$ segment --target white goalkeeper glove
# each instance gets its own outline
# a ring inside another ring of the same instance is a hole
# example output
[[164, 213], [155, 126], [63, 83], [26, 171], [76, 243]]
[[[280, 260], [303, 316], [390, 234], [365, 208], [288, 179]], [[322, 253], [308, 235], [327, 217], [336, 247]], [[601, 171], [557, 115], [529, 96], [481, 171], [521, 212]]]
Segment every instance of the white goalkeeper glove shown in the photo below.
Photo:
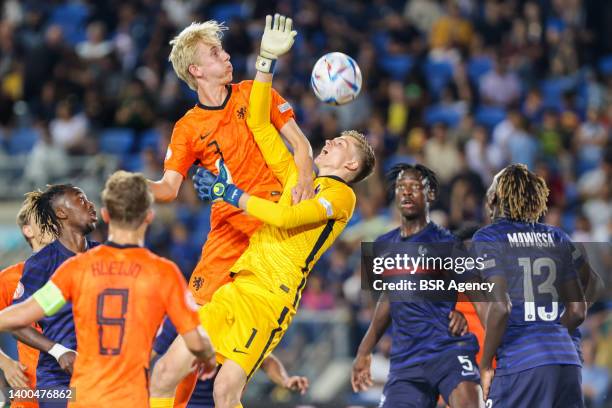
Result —
[[260, 46], [260, 53], [256, 61], [256, 69], [261, 72], [268, 73], [272, 73], [276, 62], [277, 58], [289, 51], [293, 44], [297, 32], [292, 29], [292, 19], [275, 13], [274, 20], [271, 15], [266, 15], [266, 23]]

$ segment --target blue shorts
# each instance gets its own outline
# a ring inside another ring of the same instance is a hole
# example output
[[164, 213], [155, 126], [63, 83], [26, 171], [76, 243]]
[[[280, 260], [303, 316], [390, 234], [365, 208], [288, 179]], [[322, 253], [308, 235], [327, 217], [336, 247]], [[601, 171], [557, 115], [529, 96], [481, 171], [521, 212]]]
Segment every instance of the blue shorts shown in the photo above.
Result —
[[440, 393], [447, 403], [452, 392], [461, 382], [467, 381], [480, 384], [480, 377], [478, 367], [475, 360], [475, 351], [453, 350], [423, 363], [403, 370], [396, 373], [390, 373], [378, 408], [420, 408], [435, 407]]
[[494, 377], [486, 406], [488, 408], [528, 408], [532, 407], [545, 408], [580, 408], [584, 407], [581, 385], [581, 367], [574, 365], [546, 365], [526, 370], [518, 373]]
[[214, 408], [213, 390], [214, 378], [204, 381], [198, 380], [191, 396], [188, 403], [187, 408]]

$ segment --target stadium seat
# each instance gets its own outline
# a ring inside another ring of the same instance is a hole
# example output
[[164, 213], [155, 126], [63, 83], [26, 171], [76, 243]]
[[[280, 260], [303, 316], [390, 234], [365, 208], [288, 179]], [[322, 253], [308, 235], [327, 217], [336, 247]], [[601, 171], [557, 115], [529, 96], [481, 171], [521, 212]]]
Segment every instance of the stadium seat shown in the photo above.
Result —
[[151, 128], [152, 129], [145, 130], [142, 134], [140, 140], [139, 146], [139, 150], [142, 151], [146, 149], [152, 149], [156, 151], [158, 150], [160, 145], [161, 135], [157, 129]]
[[612, 73], [612, 54], [600, 58], [602, 59], [599, 60], [598, 67], [600, 72], [605, 75], [611, 75]]
[[86, 21], [89, 14], [89, 11], [85, 5], [77, 2], [69, 2], [69, 3], [56, 6], [51, 12], [48, 23], [59, 25], [62, 29], [64, 37], [71, 45], [75, 45], [78, 43], [86, 40]]
[[211, 12], [211, 18], [214, 20], [227, 23], [231, 22], [233, 19], [238, 18], [243, 19], [248, 17], [248, 8], [243, 6], [241, 3], [236, 3], [234, 4], [224, 4], [212, 7]]
[[389, 34], [383, 31], [379, 31], [370, 36], [371, 42], [374, 46], [379, 54], [379, 56], [382, 60], [382, 57], [386, 57], [386, 52], [389, 41]]
[[471, 59], [468, 63], [467, 70], [468, 76], [470, 80], [473, 84], [478, 84], [481, 76], [485, 74], [493, 68], [493, 62], [490, 58], [486, 57], [477, 57]]
[[39, 137], [39, 133], [33, 128], [24, 127], [16, 130], [11, 134], [8, 141], [7, 150], [10, 155], [25, 154], [29, 153], [37, 142]]
[[142, 171], [143, 165], [143, 160], [140, 154], [127, 154], [129, 155], [124, 155], [121, 164], [121, 169], [132, 172], [137, 172]]
[[560, 109], [562, 106], [562, 98], [564, 93], [575, 88], [575, 79], [568, 77], [563, 77], [561, 78], [553, 78], [546, 80], [541, 83], [541, 90], [543, 101], [543, 105], [547, 108], [551, 108]]
[[395, 154], [386, 160], [383, 165], [383, 171], [386, 175], [393, 167], [399, 164], [405, 163], [414, 164], [416, 160], [412, 156], [401, 154]]
[[506, 113], [504, 109], [502, 108], [490, 106], [482, 106], [477, 109], [475, 116], [475, 121], [479, 124], [483, 125], [491, 129], [500, 122], [505, 119]]
[[436, 123], [443, 123], [450, 127], [458, 125], [461, 119], [461, 114], [457, 110], [447, 107], [438, 105], [426, 109], [424, 114], [425, 118], [426, 125], [432, 125]]
[[102, 153], [122, 155], [129, 153], [133, 146], [135, 137], [133, 130], [126, 128], [112, 128], [103, 131], [100, 136], [99, 143], [99, 148]]
[[438, 99], [442, 90], [448, 83], [451, 80], [453, 72], [453, 68], [451, 64], [447, 62], [436, 62], [429, 59], [424, 65], [423, 69], [429, 90], [433, 94], [434, 99]]
[[403, 80], [411, 70], [414, 64], [414, 61], [412, 57], [408, 55], [389, 55], [384, 58], [380, 59], [381, 68], [395, 80]]

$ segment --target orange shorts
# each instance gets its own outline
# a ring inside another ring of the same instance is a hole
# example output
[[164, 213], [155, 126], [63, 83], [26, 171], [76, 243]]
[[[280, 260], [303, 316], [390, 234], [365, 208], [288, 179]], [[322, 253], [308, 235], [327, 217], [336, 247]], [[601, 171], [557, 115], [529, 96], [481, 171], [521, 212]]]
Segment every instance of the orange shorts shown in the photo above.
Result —
[[202, 255], [191, 276], [189, 286], [197, 303], [201, 305], [210, 301], [217, 289], [233, 280], [230, 276], [230, 269], [242, 254], [248, 246], [251, 235], [261, 226], [260, 222], [243, 213], [231, 217], [210, 231], [202, 251]]

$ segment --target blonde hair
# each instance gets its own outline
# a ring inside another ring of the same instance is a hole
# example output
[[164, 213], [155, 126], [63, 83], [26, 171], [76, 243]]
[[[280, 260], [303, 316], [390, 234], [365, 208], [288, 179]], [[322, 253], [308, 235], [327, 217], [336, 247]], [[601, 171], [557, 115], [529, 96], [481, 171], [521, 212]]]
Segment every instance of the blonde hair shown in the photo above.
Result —
[[179, 78], [183, 80], [192, 90], [196, 90], [197, 87], [195, 78], [189, 73], [189, 66], [194, 63], [197, 45], [201, 42], [208, 45], [219, 45], [221, 42], [222, 32], [228, 28], [222, 23], [212, 20], [201, 23], [194, 22], [184, 29], [168, 43], [173, 47], [169, 56], [169, 60], [172, 64], [174, 70]]
[[40, 198], [43, 192], [39, 191], [33, 191], [25, 194], [25, 198], [19, 211], [17, 215], [17, 225], [21, 228], [24, 226], [29, 224], [34, 214], [36, 201], [37, 202]]
[[[23, 227], [30, 224], [34, 219], [36, 209], [36, 205], [43, 193], [40, 191], [34, 191], [25, 194], [25, 198], [19, 211], [16, 218], [16, 222], [23, 234]], [[24, 238], [31, 247], [31, 239], [24, 234]]]
[[153, 196], [148, 186], [146, 178], [141, 173], [132, 173], [124, 171], [117, 171], [110, 176], [105, 185], [102, 195], [102, 201], [104, 206], [107, 210], [112, 221], [122, 226], [127, 227], [136, 228], [140, 226], [144, 220], [153, 202]]
[[375, 154], [373, 149], [363, 134], [355, 130], [348, 130], [341, 132], [340, 136], [349, 137], [354, 140], [359, 152], [361, 160], [360, 167], [351, 183], [357, 183], [368, 177], [372, 172], [374, 168], [376, 159], [375, 158]]
[[501, 172], [497, 181], [496, 192], [501, 207], [504, 215], [514, 220], [533, 223], [537, 222], [539, 218], [545, 214], [547, 210], [547, 199], [549, 194], [549, 190], [544, 179], [529, 170], [527, 166], [523, 164], [513, 164], [508, 166]]

